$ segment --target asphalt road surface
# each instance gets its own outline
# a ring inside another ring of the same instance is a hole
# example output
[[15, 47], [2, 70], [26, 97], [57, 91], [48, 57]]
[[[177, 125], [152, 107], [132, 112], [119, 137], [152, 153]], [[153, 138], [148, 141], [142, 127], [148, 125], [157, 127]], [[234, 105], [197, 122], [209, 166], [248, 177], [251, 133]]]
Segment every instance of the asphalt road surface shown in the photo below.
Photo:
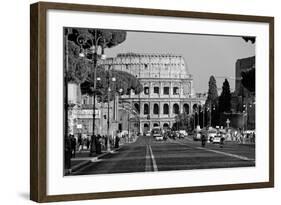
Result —
[[157, 141], [149, 136], [142, 136], [144, 137], [139, 137], [135, 143], [124, 145], [117, 151], [106, 155], [100, 159], [85, 166], [71, 174], [74, 175], [102, 174], [117, 173], [126, 173], [135, 172], [181, 170], [216, 168], [241, 167], [255, 166], [255, 145], [246, 145], [231, 143], [227, 143], [222, 147], [216, 144], [208, 144], [204, 147], [201, 147], [201, 142], [195, 142], [188, 138], [184, 139], [178, 139], [174, 140], [170, 139], [166, 141]]

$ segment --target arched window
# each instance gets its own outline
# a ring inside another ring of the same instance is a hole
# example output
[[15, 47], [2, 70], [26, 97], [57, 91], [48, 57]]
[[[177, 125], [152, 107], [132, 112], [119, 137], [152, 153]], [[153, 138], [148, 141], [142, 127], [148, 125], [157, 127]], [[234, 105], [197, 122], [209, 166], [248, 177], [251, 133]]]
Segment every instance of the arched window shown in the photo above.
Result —
[[153, 109], [153, 114], [159, 114], [159, 105], [158, 104], [154, 104]]
[[198, 105], [196, 104], [194, 104], [192, 108], [193, 108], [193, 112], [198, 111]]
[[179, 105], [178, 104], [174, 104], [173, 107], [173, 113], [175, 114], [179, 114]]
[[169, 128], [169, 124], [168, 123], [164, 123], [163, 125], [163, 129], [168, 129]]
[[144, 104], [144, 115], [148, 115], [149, 113], [149, 105], [148, 104]]
[[168, 115], [169, 113], [169, 105], [168, 104], [164, 104], [163, 107], [163, 114]]
[[184, 104], [183, 107], [184, 113], [189, 114], [189, 105], [188, 104]]

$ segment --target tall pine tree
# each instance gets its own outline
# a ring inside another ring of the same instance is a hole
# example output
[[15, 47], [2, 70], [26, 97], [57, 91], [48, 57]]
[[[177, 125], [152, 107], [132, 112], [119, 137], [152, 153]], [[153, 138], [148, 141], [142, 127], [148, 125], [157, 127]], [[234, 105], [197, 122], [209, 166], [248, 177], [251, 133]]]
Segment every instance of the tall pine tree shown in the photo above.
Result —
[[218, 119], [219, 119], [218, 106], [218, 93], [217, 89], [216, 80], [214, 76], [212, 75], [209, 80], [209, 84], [208, 95], [205, 104], [208, 111], [208, 115], [209, 115], [208, 119], [205, 120], [209, 122], [209, 125], [213, 126], [217, 125]]
[[206, 103], [205, 103], [207, 107], [214, 106], [216, 106], [218, 102], [218, 95], [216, 81], [215, 77], [212, 75], [211, 77], [210, 75], [209, 84], [208, 95], [206, 101]]
[[220, 113], [225, 112], [230, 112], [231, 108], [231, 98], [230, 87], [229, 83], [227, 79], [225, 79], [225, 80], [222, 87], [222, 92], [219, 98], [219, 109]]

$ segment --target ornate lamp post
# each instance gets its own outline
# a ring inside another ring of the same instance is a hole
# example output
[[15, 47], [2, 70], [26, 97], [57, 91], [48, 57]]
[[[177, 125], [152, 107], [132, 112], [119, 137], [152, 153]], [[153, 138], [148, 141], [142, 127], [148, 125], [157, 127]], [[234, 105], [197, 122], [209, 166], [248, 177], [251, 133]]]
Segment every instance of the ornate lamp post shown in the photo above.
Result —
[[[95, 127], [96, 109], [95, 111], [96, 105], [96, 79], [97, 81], [96, 75], [98, 56], [98, 48], [101, 47], [101, 53], [100, 55], [102, 60], [103, 60], [107, 59], [104, 53], [104, 49], [107, 43], [102, 35], [98, 35], [97, 33], [97, 29], [96, 28], [95, 33], [93, 38], [87, 37], [80, 35], [77, 38], [77, 42], [80, 46], [81, 53], [78, 55], [83, 58], [88, 56], [86, 55], [91, 54], [91, 58], [88, 60], [92, 60], [93, 64], [92, 70], [91, 74], [92, 74], [91, 78], [93, 82], [93, 88], [92, 86], [93, 96], [93, 120], [92, 129], [93, 129], [91, 138], [91, 142], [90, 155], [92, 155], [94, 151], [94, 143]], [[90, 43], [91, 47], [86, 49], [82, 47], [88, 45], [89, 45], [88, 41], [92, 42]]]
[[110, 81], [115, 82], [116, 80], [115, 76], [114, 78], [113, 76], [110, 80], [110, 67], [108, 67], [107, 84], [108, 82], [107, 98], [108, 107], [107, 112], [107, 151], [109, 152], [111, 151], [109, 139], [110, 139], [110, 115], [109, 117], [110, 113], [110, 96], [111, 90], [110, 85]]

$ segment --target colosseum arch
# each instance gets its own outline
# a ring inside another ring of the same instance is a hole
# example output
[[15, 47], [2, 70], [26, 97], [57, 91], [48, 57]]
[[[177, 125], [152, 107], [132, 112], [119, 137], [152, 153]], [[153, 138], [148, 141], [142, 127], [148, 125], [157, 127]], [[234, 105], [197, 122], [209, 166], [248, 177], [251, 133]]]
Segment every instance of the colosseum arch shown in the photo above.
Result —
[[163, 114], [168, 115], [169, 113], [169, 106], [166, 102], [163, 106]]
[[184, 113], [189, 114], [190, 113], [189, 104], [186, 103], [183, 105], [183, 109]]
[[144, 106], [144, 115], [146, 115], [150, 114], [149, 104], [147, 103], [145, 103]]
[[157, 115], [158, 113], [159, 115], [159, 106], [156, 102], [153, 106], [153, 114]]
[[179, 114], [179, 106], [176, 102], [173, 106], [173, 113], [175, 114]]
[[193, 104], [192, 109], [193, 107], [193, 112], [197, 111], [198, 109], [198, 104]]

